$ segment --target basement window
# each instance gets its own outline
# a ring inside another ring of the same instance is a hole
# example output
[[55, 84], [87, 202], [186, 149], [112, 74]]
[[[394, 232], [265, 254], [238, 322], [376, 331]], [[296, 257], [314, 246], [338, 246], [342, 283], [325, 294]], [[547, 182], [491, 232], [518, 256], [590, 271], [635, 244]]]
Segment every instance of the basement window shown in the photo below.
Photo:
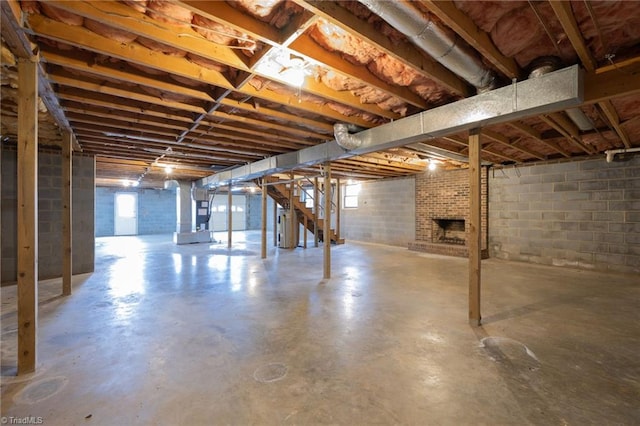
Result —
[[302, 200], [305, 204], [305, 208], [306, 207], [310, 209], [313, 209], [314, 205], [313, 192], [313, 188], [303, 188], [302, 196]]
[[345, 187], [344, 198], [343, 202], [344, 208], [358, 208], [358, 196], [361, 188], [361, 184], [346, 184]]

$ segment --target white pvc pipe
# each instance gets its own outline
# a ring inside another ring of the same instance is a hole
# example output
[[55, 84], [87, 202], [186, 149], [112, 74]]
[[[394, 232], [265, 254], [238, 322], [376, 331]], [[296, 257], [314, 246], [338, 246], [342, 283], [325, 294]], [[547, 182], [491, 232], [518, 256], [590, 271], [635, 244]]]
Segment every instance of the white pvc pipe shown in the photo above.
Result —
[[609, 164], [613, 161], [614, 157], [616, 154], [620, 154], [632, 152], [640, 152], [640, 147], [635, 147], [637, 148], [627, 148], [623, 149], [607, 150], [605, 152], [606, 156], [606, 160]]

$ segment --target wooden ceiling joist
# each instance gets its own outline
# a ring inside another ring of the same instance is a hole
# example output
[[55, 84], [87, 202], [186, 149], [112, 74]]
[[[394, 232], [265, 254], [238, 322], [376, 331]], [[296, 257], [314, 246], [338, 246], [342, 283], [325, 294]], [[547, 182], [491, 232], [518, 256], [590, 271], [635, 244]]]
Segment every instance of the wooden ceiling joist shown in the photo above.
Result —
[[572, 155], [567, 151], [554, 142], [549, 140], [544, 139], [540, 133], [532, 127], [525, 124], [521, 122], [509, 122], [508, 125], [548, 147], [564, 156], [564, 157], [568, 158]]
[[371, 24], [358, 18], [336, 3], [319, 0], [292, 0], [297, 4], [339, 27], [343, 30], [365, 41], [382, 52], [408, 65], [420, 74], [441, 84], [455, 94], [465, 97], [471, 95], [471, 89], [468, 84], [436, 61], [423, 54], [411, 44], [405, 43], [398, 45], [393, 43], [383, 34]]

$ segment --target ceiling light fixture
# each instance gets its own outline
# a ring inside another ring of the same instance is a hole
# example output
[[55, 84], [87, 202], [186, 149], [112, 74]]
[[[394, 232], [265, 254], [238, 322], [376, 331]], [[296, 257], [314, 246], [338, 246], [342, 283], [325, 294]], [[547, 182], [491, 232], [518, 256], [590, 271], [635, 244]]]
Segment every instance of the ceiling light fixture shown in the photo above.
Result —
[[429, 159], [428, 162], [428, 170], [432, 171], [436, 170], [437, 166], [435, 160]]
[[173, 169], [172, 168], [171, 166], [165, 166], [165, 168], [164, 169], [167, 175], [171, 174]]

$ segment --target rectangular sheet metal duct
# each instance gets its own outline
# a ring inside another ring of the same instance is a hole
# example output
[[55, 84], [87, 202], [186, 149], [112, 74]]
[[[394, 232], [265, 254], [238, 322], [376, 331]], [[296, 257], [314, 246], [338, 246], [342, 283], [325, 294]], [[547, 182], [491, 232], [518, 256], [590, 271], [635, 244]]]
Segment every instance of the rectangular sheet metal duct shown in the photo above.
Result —
[[370, 129], [353, 135], [362, 141], [358, 149], [346, 150], [333, 141], [266, 159], [204, 178], [200, 181], [200, 185], [214, 187], [254, 179], [259, 177], [293, 169], [378, 151], [451, 135], [467, 130], [516, 120], [579, 106], [583, 100], [583, 71], [576, 65], [544, 75], [535, 79], [526, 80], [468, 98]]

